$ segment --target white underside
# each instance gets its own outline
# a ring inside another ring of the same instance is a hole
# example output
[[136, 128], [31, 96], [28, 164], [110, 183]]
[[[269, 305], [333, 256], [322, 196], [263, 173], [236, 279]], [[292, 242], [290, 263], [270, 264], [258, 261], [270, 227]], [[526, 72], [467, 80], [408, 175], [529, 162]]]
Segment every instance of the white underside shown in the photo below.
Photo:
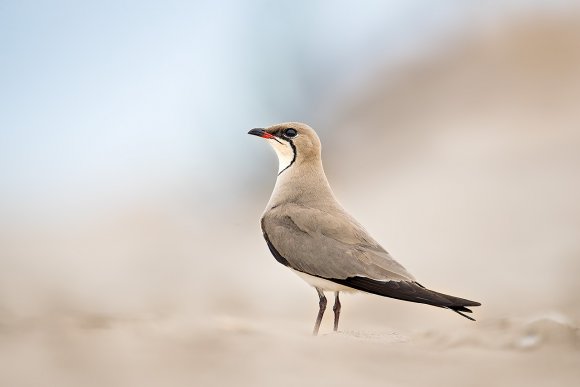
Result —
[[305, 281], [312, 286], [320, 289], [328, 291], [341, 292], [357, 292], [358, 290], [338, 284], [328, 280], [318, 277], [312, 276], [308, 274], [292, 269], [291, 270], [299, 276]]

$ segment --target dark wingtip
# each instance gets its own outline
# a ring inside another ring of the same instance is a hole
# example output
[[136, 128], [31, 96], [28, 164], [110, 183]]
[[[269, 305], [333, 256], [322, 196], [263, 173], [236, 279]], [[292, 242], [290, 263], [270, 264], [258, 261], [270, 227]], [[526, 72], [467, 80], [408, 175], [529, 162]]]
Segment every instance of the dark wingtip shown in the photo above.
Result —
[[475, 322], [475, 319], [464, 314], [473, 312], [467, 307], [481, 306], [481, 303], [437, 292], [430, 290], [415, 282], [407, 281], [379, 281], [364, 277], [357, 276], [344, 279], [327, 279], [329, 280], [352, 288], [379, 295], [408, 301], [426, 304], [449, 309], [470, 320]]

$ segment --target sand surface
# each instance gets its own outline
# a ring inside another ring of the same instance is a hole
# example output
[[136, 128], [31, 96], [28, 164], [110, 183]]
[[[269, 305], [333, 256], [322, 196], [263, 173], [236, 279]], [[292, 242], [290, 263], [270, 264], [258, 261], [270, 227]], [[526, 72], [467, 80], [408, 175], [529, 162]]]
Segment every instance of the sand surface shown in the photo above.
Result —
[[404, 331], [385, 328], [331, 332], [324, 325], [320, 336], [312, 337], [305, 328], [305, 322], [294, 321], [290, 323], [267, 318], [249, 319], [223, 315], [200, 321], [194, 316], [162, 316], [127, 319], [98, 316], [69, 316], [63, 314], [57, 317], [12, 323], [4, 321], [0, 326], [0, 384], [4, 386], [192, 386], [255, 385], [304, 386], [332, 385], [337, 386], [422, 386], [426, 385], [507, 386], [575, 386], [580, 378], [580, 336], [578, 328], [560, 314], [525, 320], [509, 319], [493, 320], [467, 325], [463, 329], [451, 330], [443, 327], [421, 332]]

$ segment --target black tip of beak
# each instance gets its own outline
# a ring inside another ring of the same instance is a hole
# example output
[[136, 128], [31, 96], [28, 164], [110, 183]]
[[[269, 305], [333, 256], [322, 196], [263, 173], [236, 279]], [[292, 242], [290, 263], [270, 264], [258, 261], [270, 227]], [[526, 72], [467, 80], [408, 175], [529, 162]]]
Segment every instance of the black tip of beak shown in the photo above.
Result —
[[248, 134], [255, 135], [260, 137], [264, 137], [265, 130], [262, 128], [254, 128], [249, 131]]

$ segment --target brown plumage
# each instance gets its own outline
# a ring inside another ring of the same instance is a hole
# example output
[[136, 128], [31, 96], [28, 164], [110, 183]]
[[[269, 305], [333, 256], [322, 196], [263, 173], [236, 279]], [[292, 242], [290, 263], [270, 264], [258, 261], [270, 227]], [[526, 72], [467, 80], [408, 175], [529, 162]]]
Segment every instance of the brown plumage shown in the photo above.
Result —
[[322, 166], [320, 141], [313, 129], [302, 123], [291, 122], [277, 125], [264, 129], [252, 129], [249, 133], [266, 139], [277, 153], [279, 161], [279, 173], [274, 190], [261, 220], [261, 227], [268, 246], [275, 258], [315, 287], [320, 298], [320, 308], [314, 330], [316, 335], [326, 306], [325, 290], [335, 292], [335, 330], [337, 330], [340, 311], [339, 291], [361, 291], [407, 301], [426, 304], [449, 309], [471, 320], [465, 313], [472, 313], [467, 307], [479, 306], [480, 303], [432, 291], [417, 283], [414, 277], [371, 237], [365, 229], [343, 209], [336, 199], [329, 185]]

